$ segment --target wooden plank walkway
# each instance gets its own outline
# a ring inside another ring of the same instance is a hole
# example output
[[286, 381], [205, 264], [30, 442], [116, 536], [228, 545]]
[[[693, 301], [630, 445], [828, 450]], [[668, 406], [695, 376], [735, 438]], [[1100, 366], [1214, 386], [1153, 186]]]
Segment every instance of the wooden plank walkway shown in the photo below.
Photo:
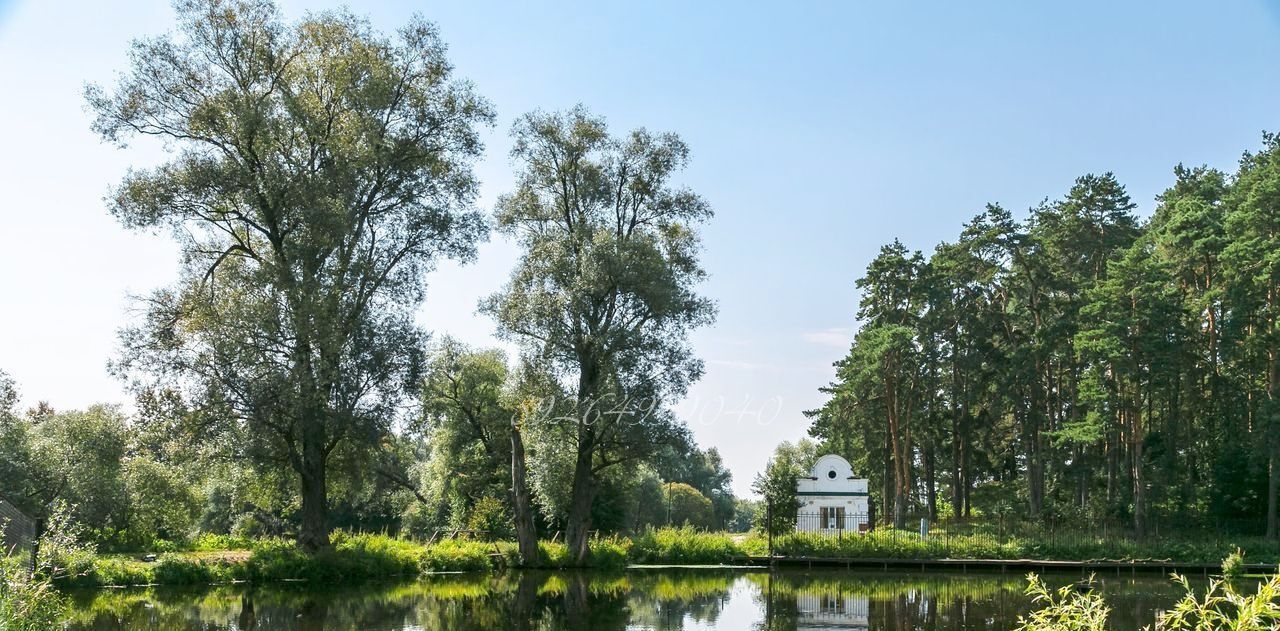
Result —
[[[1108, 560], [1064, 561], [1026, 559], [912, 559], [890, 558], [844, 558], [789, 556], [748, 556], [734, 558], [732, 563], [754, 566], [900, 570], [945, 570], [955, 572], [984, 571], [1011, 572], [1066, 572], [1110, 574], [1143, 573], [1179, 574], [1208, 576], [1221, 573], [1221, 564], [1187, 563], [1163, 560], [1123, 561]], [[1245, 564], [1245, 572], [1252, 574], [1270, 574], [1277, 571], [1276, 564]]]

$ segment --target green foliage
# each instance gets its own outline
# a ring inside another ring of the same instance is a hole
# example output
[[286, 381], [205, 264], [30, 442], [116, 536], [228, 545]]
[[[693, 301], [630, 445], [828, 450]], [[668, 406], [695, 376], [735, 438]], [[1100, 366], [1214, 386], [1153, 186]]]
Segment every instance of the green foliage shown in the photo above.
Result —
[[432, 572], [479, 571], [491, 569], [490, 555], [496, 551], [493, 544], [474, 541], [446, 539], [426, 547], [421, 551], [420, 560], [422, 571]]
[[49, 578], [42, 576], [32, 576], [27, 569], [21, 567], [17, 559], [0, 555], [0, 631], [42, 631], [55, 628], [61, 620], [66, 609], [66, 599], [55, 590]]
[[481, 538], [486, 541], [493, 541], [507, 539], [514, 535], [510, 513], [504, 503], [497, 498], [486, 496], [477, 501], [471, 510], [471, 514], [467, 525], [468, 529], [478, 533]]
[[827, 536], [822, 534], [798, 532], [775, 537], [774, 548], [776, 553], [793, 556], [887, 558], [1020, 558], [1019, 545], [1015, 543], [997, 544], [993, 538], [979, 535], [948, 537], [944, 545], [943, 539], [936, 537], [921, 539], [917, 532], [881, 528], [867, 534], [850, 534], [840, 537]]
[[632, 543], [629, 539], [612, 537], [593, 539], [590, 544], [589, 564], [593, 569], [614, 570], [625, 568], [628, 563], [629, 553]]
[[58, 581], [58, 584], [73, 587], [113, 586], [147, 585], [155, 582], [153, 567], [128, 557], [116, 556], [104, 556], [91, 559], [89, 567], [84, 571], [68, 576]]
[[675, 526], [686, 526], [703, 529], [711, 527], [714, 520], [714, 513], [712, 501], [692, 486], [682, 483], [668, 483], [662, 486], [664, 506], [667, 510], [667, 524]]
[[1244, 574], [1245, 568], [1244, 551], [1238, 548], [1235, 551], [1225, 557], [1222, 562], [1221, 568], [1223, 577], [1228, 580], [1238, 578]]
[[180, 476], [178, 470], [146, 458], [134, 457], [125, 462], [124, 477], [129, 496], [129, 504], [132, 508], [129, 518], [130, 540], [134, 543], [155, 548], [163, 541], [185, 541], [193, 529], [201, 508], [202, 500], [192, 487]]
[[215, 574], [209, 566], [195, 559], [175, 554], [163, 554], [150, 569], [150, 578], [148, 582], [167, 585], [195, 585], [212, 583], [215, 579]]
[[[776, 535], [792, 531], [795, 526], [796, 513], [800, 505], [796, 495], [796, 479], [806, 475], [818, 456], [818, 446], [814, 441], [802, 439], [794, 443], [784, 442], [778, 445], [767, 464], [764, 472], [757, 474], [752, 486], [753, 491], [765, 499], [756, 506], [757, 513], [754, 522], [757, 528], [770, 530]], [[766, 513], [771, 510], [772, 523], [767, 523]]]
[[1110, 611], [1102, 597], [1094, 593], [1091, 586], [1082, 590], [1075, 584], [1066, 585], [1053, 592], [1034, 574], [1029, 574], [1026, 592], [1040, 608], [1034, 611], [1025, 618], [1020, 616], [1018, 631], [1102, 631], [1106, 629], [1106, 621]]
[[743, 552], [730, 535], [723, 533], [714, 533], [701, 531], [689, 526], [677, 528], [647, 529], [633, 538], [631, 545], [629, 555], [632, 562], [640, 564], [717, 564], [726, 563], [736, 556], [742, 556]]
[[189, 545], [189, 550], [198, 551], [241, 550], [250, 550], [254, 544], [254, 539], [223, 534], [201, 533], [192, 539]]
[[[1263, 631], [1277, 628], [1280, 623], [1280, 575], [1275, 575], [1259, 585], [1253, 594], [1238, 592], [1230, 582], [1212, 581], [1202, 596], [1198, 596], [1185, 577], [1174, 576], [1174, 580], [1183, 587], [1185, 594], [1175, 605], [1158, 616], [1152, 629], [1156, 631], [1200, 631], [1222, 629], [1241, 631]], [[1089, 631], [1106, 629], [1110, 610], [1103, 597], [1088, 589], [1082, 590], [1076, 585], [1067, 585], [1054, 592], [1050, 591], [1038, 577], [1033, 574], [1028, 576], [1027, 592], [1040, 607], [1025, 618], [1020, 618], [1019, 631]]]
[[56, 580], [69, 579], [86, 575], [92, 571], [97, 549], [94, 543], [85, 543], [86, 537], [85, 531], [72, 519], [71, 511], [63, 501], [56, 501], [51, 509], [41, 541], [37, 562], [41, 573]]
[[1158, 631], [1173, 630], [1230, 629], [1240, 631], [1262, 631], [1280, 627], [1280, 573], [1261, 583], [1254, 594], [1239, 593], [1230, 582], [1212, 582], [1204, 595], [1198, 599], [1185, 577], [1174, 577], [1184, 587], [1186, 594], [1174, 607], [1159, 618], [1156, 625]]

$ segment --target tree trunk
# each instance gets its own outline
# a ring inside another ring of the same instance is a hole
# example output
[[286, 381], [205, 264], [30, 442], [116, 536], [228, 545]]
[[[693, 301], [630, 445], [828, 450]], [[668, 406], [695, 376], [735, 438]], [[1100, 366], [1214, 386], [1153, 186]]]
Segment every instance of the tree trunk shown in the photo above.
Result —
[[303, 450], [300, 473], [301, 489], [301, 523], [298, 538], [299, 545], [308, 552], [315, 552], [329, 547], [329, 531], [327, 519], [327, 497], [326, 462], [323, 431], [313, 423], [311, 429], [302, 436], [302, 446]]
[[937, 522], [938, 520], [936, 479], [934, 446], [930, 445], [927, 450], [925, 456], [926, 480], [926, 501], [928, 514], [931, 522]]
[[[1146, 536], [1146, 523], [1145, 516], [1146, 508], [1145, 483], [1143, 473], [1143, 443], [1140, 428], [1136, 426], [1131, 434], [1133, 465], [1134, 521], [1135, 535], [1140, 538]], [[1135, 424], [1141, 423], [1140, 412], [1133, 412], [1135, 415], [1134, 420]]]
[[[884, 465], [884, 469], [882, 477], [882, 496], [883, 504], [882, 508], [888, 508], [891, 502], [893, 486], [894, 471], [895, 471], [892, 460], [893, 458], [889, 443], [888, 435], [886, 432], [886, 439]], [[884, 515], [886, 524], [891, 513], [890, 510], [885, 510]]]
[[958, 417], [953, 420], [951, 483], [951, 498], [954, 517], [961, 517], [963, 509], [963, 472], [959, 431], [960, 433]]
[[906, 525], [906, 513], [905, 511], [907, 499], [905, 484], [899, 482], [895, 482], [894, 508], [893, 513], [894, 527], [897, 529], [905, 529]]
[[1268, 462], [1269, 475], [1268, 480], [1268, 497], [1267, 514], [1266, 537], [1273, 541], [1277, 540], [1280, 530], [1277, 518], [1277, 497], [1280, 490], [1280, 474], [1277, 470], [1280, 458], [1274, 437], [1268, 436], [1270, 442]]
[[[1266, 441], [1268, 457], [1268, 480], [1266, 537], [1273, 541], [1280, 537], [1280, 524], [1278, 518], [1277, 498], [1280, 493], [1280, 473], [1277, 469], [1280, 443], [1276, 436], [1277, 430], [1273, 407], [1264, 426], [1264, 440]], [[1268, 350], [1268, 372], [1267, 387], [1268, 403], [1275, 407], [1280, 379], [1280, 368], [1277, 364], [1277, 349], [1273, 347]], [[1275, 326], [1274, 320], [1269, 328], [1274, 332]], [[1271, 302], [1275, 303], [1273, 287]]]
[[513, 519], [521, 562], [525, 567], [537, 564], [539, 560], [539, 551], [532, 507], [531, 496], [526, 477], [526, 461], [524, 445], [520, 429], [513, 422], [510, 433], [511, 448], [512, 494], [514, 515]]
[[566, 541], [569, 553], [575, 565], [581, 566], [586, 564], [588, 554], [589, 536], [591, 525], [591, 511], [595, 492], [594, 473], [592, 469], [592, 452], [580, 446], [574, 471], [569, 512], [566, 527]]
[[600, 379], [597, 363], [590, 351], [579, 354], [579, 367], [576, 409], [578, 415], [577, 432], [576, 459], [572, 482], [570, 503], [566, 526], [566, 542], [570, 557], [577, 566], [584, 566], [587, 562], [592, 505], [594, 501], [595, 485], [594, 475], [595, 431], [593, 424], [600, 418], [591, 416], [600, 397], [598, 386]]

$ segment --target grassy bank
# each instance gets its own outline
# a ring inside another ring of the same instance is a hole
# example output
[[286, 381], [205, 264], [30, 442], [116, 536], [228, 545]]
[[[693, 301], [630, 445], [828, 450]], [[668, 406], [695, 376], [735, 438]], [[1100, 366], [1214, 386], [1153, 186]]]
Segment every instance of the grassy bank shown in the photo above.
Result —
[[[78, 587], [161, 584], [172, 585], [299, 580], [332, 583], [448, 572], [479, 572], [522, 566], [514, 543], [449, 540], [426, 544], [381, 535], [334, 533], [332, 549], [311, 556], [288, 541], [276, 539], [248, 540], [219, 537], [200, 537], [185, 550], [162, 553], [153, 563], [139, 560], [140, 555], [82, 555], [66, 560], [59, 586]], [[774, 554], [787, 556], [926, 559], [935, 558], [1082, 560], [1125, 560], [1166, 559], [1171, 561], [1216, 563], [1237, 548], [1245, 549], [1249, 562], [1272, 563], [1280, 560], [1280, 546], [1258, 539], [1211, 542], [1156, 540], [1144, 544], [1110, 540], [1072, 540], [1069, 544], [1028, 539], [1011, 539], [997, 544], [988, 537], [955, 536], [922, 538], [911, 532], [879, 530], [868, 534], [836, 537], [797, 533], [774, 537]], [[722, 564], [743, 556], [762, 556], [768, 553], [767, 538], [757, 533], [738, 535], [671, 528], [647, 531], [631, 538], [603, 538], [592, 541], [589, 567], [617, 570], [629, 564]], [[543, 541], [539, 559], [528, 567], [563, 568], [572, 565], [565, 545]]]
[[[426, 544], [381, 535], [335, 533], [332, 548], [313, 555], [305, 553], [292, 542], [276, 539], [236, 542], [231, 547], [216, 549], [199, 546], [195, 549], [162, 553], [155, 561], [140, 561], [140, 555], [83, 555], [68, 561], [57, 582], [60, 587], [92, 587], [160, 584], [165, 585], [184, 585], [295, 580], [331, 583], [414, 576], [438, 572], [473, 572], [522, 566], [514, 543], [449, 540]], [[617, 569], [627, 565], [627, 541], [615, 539], [599, 539], [592, 542], [589, 565], [596, 568]], [[568, 551], [563, 544], [541, 542], [540, 558], [529, 567], [560, 568], [570, 566]]]
[[922, 539], [917, 533], [880, 529], [868, 534], [836, 537], [797, 533], [776, 537], [774, 543], [775, 554], [791, 556], [924, 559], [941, 558], [1068, 560], [1079, 561], [1102, 560], [1164, 560], [1191, 563], [1217, 563], [1238, 548], [1246, 551], [1249, 562], [1272, 563], [1280, 562], [1280, 544], [1260, 538], [1183, 539], [1155, 538], [1140, 543], [1132, 540], [1077, 537], [1066, 539], [1043, 539], [1031, 537], [1011, 537], [999, 540], [983, 535], [948, 535], [940, 533]]

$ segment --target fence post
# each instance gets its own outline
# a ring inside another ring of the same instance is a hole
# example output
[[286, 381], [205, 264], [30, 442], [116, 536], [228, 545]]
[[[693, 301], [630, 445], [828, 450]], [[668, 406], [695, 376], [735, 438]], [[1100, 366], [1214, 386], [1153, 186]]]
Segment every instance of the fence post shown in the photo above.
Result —
[[45, 524], [43, 519], [36, 519], [34, 526], [34, 535], [31, 548], [31, 571], [34, 575], [38, 568], [38, 560], [40, 544], [40, 540], [44, 533], [44, 526]]

